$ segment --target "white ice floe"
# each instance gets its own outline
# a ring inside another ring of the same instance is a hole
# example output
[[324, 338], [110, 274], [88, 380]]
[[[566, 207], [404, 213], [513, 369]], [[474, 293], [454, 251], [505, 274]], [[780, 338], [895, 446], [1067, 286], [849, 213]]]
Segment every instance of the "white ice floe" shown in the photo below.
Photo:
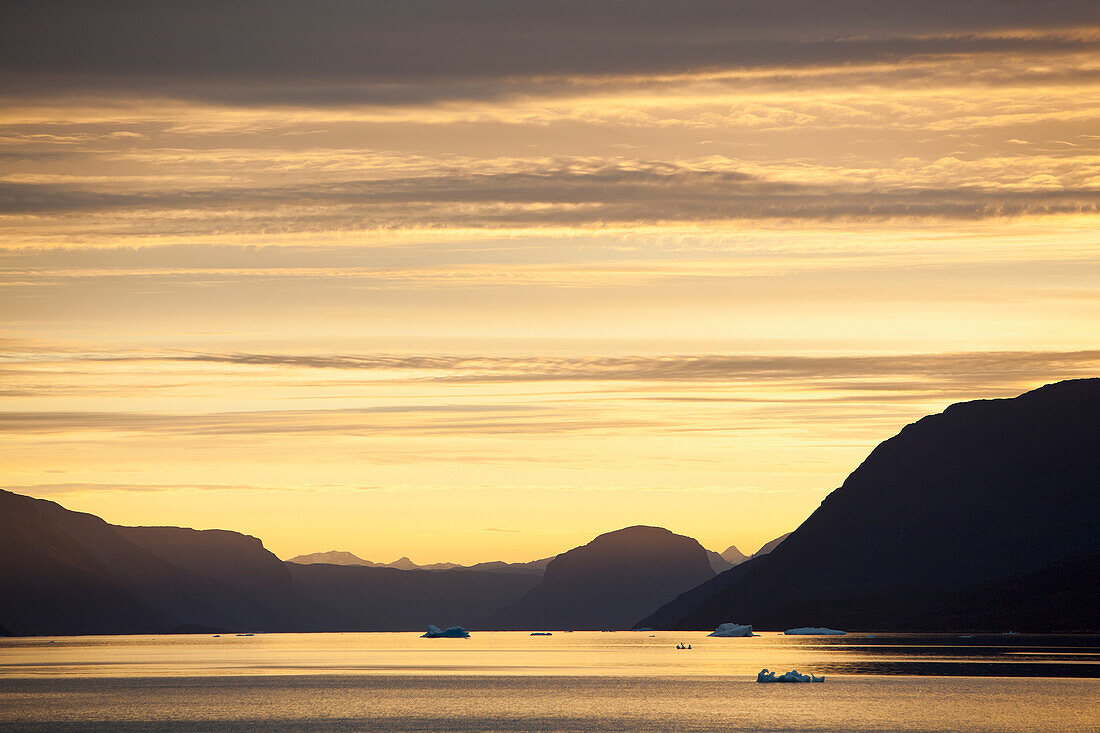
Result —
[[443, 630], [436, 626], [429, 624], [426, 633], [422, 635], [422, 638], [469, 638], [470, 634], [461, 626], [453, 626]]
[[825, 682], [824, 676], [819, 677], [812, 675], [807, 675], [801, 674], [796, 670], [792, 670], [784, 674], [778, 676], [765, 668], [758, 673], [757, 682], [762, 683], [769, 683], [773, 682], [782, 683], [813, 682]]
[[798, 628], [794, 628], [784, 631], [784, 635], [846, 635], [846, 631], [827, 628], [825, 627], [802, 627]]
[[713, 637], [748, 637], [755, 636], [752, 632], [752, 626], [733, 623], [723, 623], [716, 628], [716, 630], [707, 635]]

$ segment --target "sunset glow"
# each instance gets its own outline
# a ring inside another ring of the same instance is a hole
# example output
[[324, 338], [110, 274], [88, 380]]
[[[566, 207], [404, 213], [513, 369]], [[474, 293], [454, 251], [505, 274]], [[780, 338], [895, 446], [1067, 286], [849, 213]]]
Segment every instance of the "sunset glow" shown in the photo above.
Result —
[[308, 3], [308, 17], [264, 16], [242, 2], [215, 26], [169, 2], [137, 15], [57, 2], [7, 4], [0, 13], [0, 433], [0, 485], [120, 524], [224, 527], [259, 536], [280, 557], [339, 548], [381, 562], [407, 555], [419, 563], [535, 560], [628, 524], [660, 525], [719, 551], [734, 543], [746, 553], [799, 525], [874, 447], [910, 422], [961, 400], [1010, 396], [1055, 380], [1096, 375], [1100, 364], [1100, 10], [1092, 3], [945, 3], [923, 11], [854, 0], [836, 17], [819, 17], [813, 3], [773, 2], [715, 20], [710, 3], [641, 3], [627, 14], [614, 2], [576, 3], [550, 17], [547, 6], [483, 1], [464, 7], [405, 1], [389, 4]]

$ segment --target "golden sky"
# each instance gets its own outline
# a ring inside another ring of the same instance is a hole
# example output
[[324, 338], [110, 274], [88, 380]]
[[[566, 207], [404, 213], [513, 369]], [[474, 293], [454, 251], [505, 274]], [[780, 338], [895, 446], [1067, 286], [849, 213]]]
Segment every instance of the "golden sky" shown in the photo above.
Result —
[[875, 445], [911, 421], [959, 400], [1009, 396], [1057, 379], [1096, 375], [1100, 360], [1100, 6], [1093, 2], [665, 2], [311, 2], [118, 2], [107, 5], [43, 0], [0, 9], [0, 483], [119, 523], [231, 528], [259, 536], [281, 557], [340, 548], [380, 562], [408, 554], [416, 562], [536, 559], [632, 523], [662, 525], [720, 551], [732, 543], [747, 552], [799, 524]]

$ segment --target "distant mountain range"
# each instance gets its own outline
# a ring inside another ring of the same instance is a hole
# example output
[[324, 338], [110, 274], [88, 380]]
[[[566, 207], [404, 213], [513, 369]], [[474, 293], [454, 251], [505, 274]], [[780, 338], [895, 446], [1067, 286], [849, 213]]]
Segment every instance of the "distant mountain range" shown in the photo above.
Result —
[[[505, 608], [522, 612], [525, 595], [546, 583], [542, 574], [562, 558], [547, 585], [552, 591], [563, 578], [577, 592], [596, 587], [583, 579], [603, 578], [611, 593], [592, 594], [592, 600], [573, 605], [587, 609], [590, 617], [538, 615], [537, 625], [583, 628], [626, 627], [639, 615], [714, 574], [705, 552], [696, 541], [655, 528], [633, 528], [598, 538], [580, 551], [528, 563], [487, 562], [466, 568], [420, 567], [405, 559], [382, 567], [341, 551], [298, 558], [336, 562], [282, 562], [255, 538], [230, 531], [112, 525], [93, 515], [70, 511], [53, 502], [0, 490], [0, 633], [43, 635], [249, 631], [303, 631], [418, 630], [430, 623], [490, 628], [490, 618]], [[619, 554], [610, 557], [601, 552], [610, 548]], [[691, 558], [683, 563], [685, 546]]]
[[[290, 558], [286, 562], [305, 565], [310, 564], [328, 564], [349, 566], [382, 567], [394, 568], [402, 570], [448, 570], [461, 569], [485, 572], [521, 573], [541, 576], [554, 556], [523, 563], [510, 563], [499, 561], [489, 561], [466, 566], [449, 562], [418, 565], [406, 556], [390, 563], [378, 563], [366, 560], [346, 551], [331, 551], [301, 555]], [[750, 558], [739, 552], [735, 546], [731, 546], [721, 554], [706, 549], [707, 557], [713, 571], [718, 574]], [[755, 555], [767, 554], [790, 533], [787, 533], [763, 546]]]
[[[737, 547], [732, 545], [722, 552], [719, 556], [724, 562], [726, 566], [723, 570], [734, 567], [752, 558], [768, 554], [773, 550], [785, 539], [791, 534], [786, 533], [766, 543], [752, 555], [748, 556], [744, 555]], [[716, 572], [720, 572], [716, 567]]]
[[632, 625], [674, 629], [711, 629], [724, 622], [752, 623], [758, 630], [820, 625], [855, 630], [1098, 631], [1100, 620], [1100, 378], [1052, 384], [1016, 398], [962, 403], [910, 425], [877, 447], [795, 532], [768, 543], [747, 559], [733, 546], [719, 557], [690, 538], [655, 527], [631, 527], [606, 534], [558, 556], [528, 563], [483, 563], [470, 567], [418, 566], [405, 557], [384, 567], [338, 551], [280, 561], [255, 538], [229, 531], [158, 527], [120, 527], [47, 501], [0, 490], [0, 633], [39, 635], [235, 631], [411, 630], [460, 624], [476, 629], [616, 629]]
[[326, 552], [301, 555], [291, 558], [287, 562], [303, 565], [316, 564], [326, 564], [350, 566], [379, 567], [395, 568], [401, 570], [427, 570], [431, 571], [452, 570], [468, 570], [481, 572], [510, 573], [541, 575], [553, 557], [545, 558], [525, 563], [508, 563], [500, 561], [489, 561], [466, 566], [455, 563], [438, 563], [423, 565], [418, 565], [405, 556], [391, 563], [377, 563], [365, 560], [349, 552], [333, 550]]
[[878, 447], [802, 525], [769, 554], [756, 557], [679, 596], [637, 625], [676, 629], [708, 629], [730, 620], [769, 630], [806, 625], [873, 630], [1079, 631], [1100, 629], [1100, 397], [1100, 378], [1055, 383], [1014, 398], [960, 403], [910, 425]]

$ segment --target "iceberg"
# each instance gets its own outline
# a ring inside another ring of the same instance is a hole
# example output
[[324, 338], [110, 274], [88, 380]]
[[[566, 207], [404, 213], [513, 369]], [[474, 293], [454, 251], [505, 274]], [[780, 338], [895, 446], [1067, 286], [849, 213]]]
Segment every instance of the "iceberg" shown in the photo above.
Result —
[[469, 638], [470, 634], [461, 626], [453, 626], [443, 630], [436, 626], [429, 624], [427, 628], [427, 632], [420, 638]]
[[765, 668], [758, 674], [757, 683], [787, 683], [810, 682], [825, 682], [824, 676], [819, 677], [812, 675], [807, 675], [801, 674], [796, 670], [792, 670], [779, 676]]
[[713, 637], [748, 637], [755, 636], [752, 632], [752, 626], [733, 623], [723, 623], [716, 628], [713, 632], [707, 635]]
[[846, 631], [827, 628], [825, 627], [800, 627], [789, 629], [783, 632], [786, 635], [847, 635]]

